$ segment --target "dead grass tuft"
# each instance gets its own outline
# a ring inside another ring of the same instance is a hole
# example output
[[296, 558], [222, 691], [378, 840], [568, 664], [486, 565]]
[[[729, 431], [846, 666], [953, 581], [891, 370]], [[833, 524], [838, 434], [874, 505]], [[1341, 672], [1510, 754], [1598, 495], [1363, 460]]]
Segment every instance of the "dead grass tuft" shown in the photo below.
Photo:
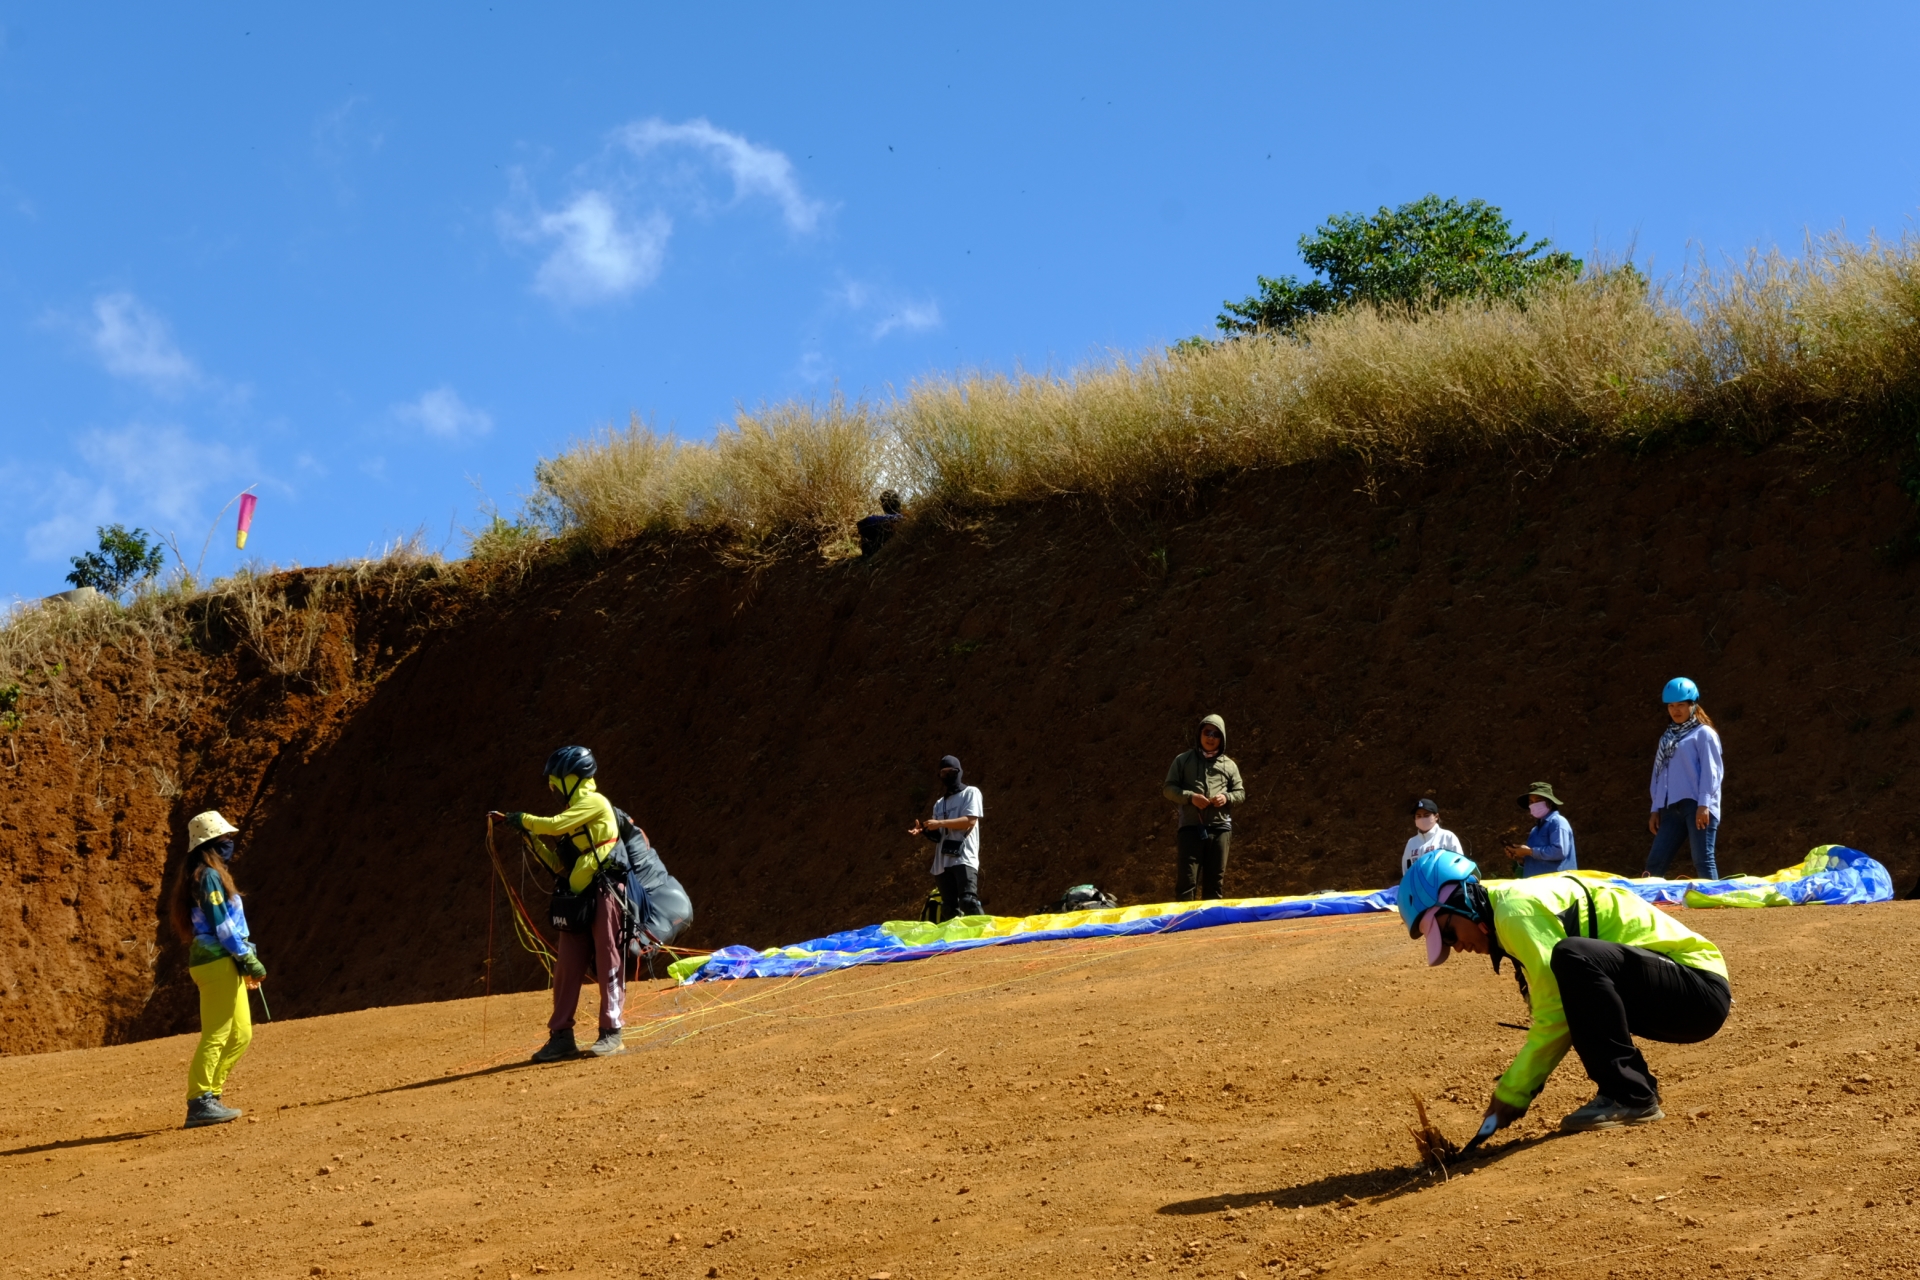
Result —
[[1409, 1092], [1418, 1113], [1419, 1124], [1408, 1127], [1423, 1165], [1435, 1170], [1443, 1179], [1447, 1176], [1447, 1162], [1456, 1158], [1462, 1149], [1434, 1125], [1430, 1120], [1422, 1098], [1416, 1093]]

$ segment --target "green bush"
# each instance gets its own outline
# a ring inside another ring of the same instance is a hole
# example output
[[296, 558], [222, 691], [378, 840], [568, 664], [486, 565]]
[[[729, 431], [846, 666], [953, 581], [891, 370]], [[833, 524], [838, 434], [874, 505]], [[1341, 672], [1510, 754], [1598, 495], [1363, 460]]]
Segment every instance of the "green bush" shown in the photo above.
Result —
[[158, 574], [164, 563], [163, 549], [141, 529], [129, 530], [117, 523], [98, 529], [98, 549], [72, 558], [73, 570], [66, 578], [76, 588], [92, 588], [117, 599], [136, 583], [150, 579]]
[[1514, 231], [1501, 210], [1478, 199], [1464, 203], [1431, 195], [1369, 217], [1354, 213], [1335, 215], [1298, 242], [1302, 259], [1321, 279], [1256, 277], [1261, 292], [1238, 303], [1227, 302], [1216, 324], [1226, 334], [1291, 333], [1301, 322], [1357, 303], [1413, 310], [1456, 299], [1517, 300], [1545, 283], [1575, 279], [1583, 269], [1580, 260]]

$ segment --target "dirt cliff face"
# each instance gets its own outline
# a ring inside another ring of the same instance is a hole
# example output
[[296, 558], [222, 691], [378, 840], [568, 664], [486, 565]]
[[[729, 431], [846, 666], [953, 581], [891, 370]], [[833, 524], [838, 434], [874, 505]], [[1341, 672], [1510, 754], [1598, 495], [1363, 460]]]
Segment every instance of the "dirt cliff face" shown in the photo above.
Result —
[[[1465, 463], [1377, 483], [1337, 466], [1245, 476], [1206, 492], [1178, 518], [1126, 516], [1071, 502], [991, 515], [968, 527], [913, 522], [873, 560], [726, 565], [699, 548], [637, 545], [611, 557], [547, 564], [516, 592], [381, 607], [405, 637], [380, 676], [335, 682], [341, 693], [273, 702], [259, 732], [247, 769], [188, 771], [199, 783], [140, 830], [138, 867], [106, 932], [13, 926], [6, 954], [35, 958], [48, 984], [88, 962], [123, 971], [103, 937], [149, 939], [161, 839], [204, 802], [245, 814], [246, 848], [238, 869], [281, 1017], [479, 993], [491, 962], [494, 990], [542, 985], [544, 975], [515, 947], [482, 843], [487, 808], [551, 810], [539, 766], [553, 746], [579, 741], [600, 755], [602, 789], [646, 827], [698, 909], [688, 946], [766, 945], [919, 911], [930, 848], [904, 831], [930, 805], [937, 757], [956, 753], [984, 794], [982, 897], [995, 913], [1029, 913], [1084, 880], [1136, 902], [1171, 896], [1173, 814], [1159, 783], [1202, 713], [1221, 712], [1247, 783], [1226, 884], [1232, 896], [1391, 884], [1414, 797], [1430, 793], [1485, 868], [1504, 872], [1502, 845], [1525, 831], [1516, 796], [1536, 778], [1560, 789], [1584, 866], [1638, 873], [1648, 848], [1646, 784], [1669, 676], [1692, 675], [1725, 739], [1728, 774], [1721, 869], [1772, 872], [1825, 841], [1855, 844], [1890, 864], [1903, 891], [1915, 875], [1916, 566], [1878, 554], [1913, 518], [1893, 479], [1868, 468], [1777, 450], [1751, 457], [1704, 451], [1653, 461], [1604, 456], [1537, 465]], [[191, 1025], [186, 989], [161, 964], [160, 995], [117, 1023], [45, 1022], [18, 968], [5, 1000], [7, 1048], [45, 1048]], [[70, 805], [92, 776], [50, 756], [5, 777], [8, 812], [44, 791]], [[74, 860], [78, 826], [47, 819], [31, 847], [3, 831], [16, 874]], [[204, 726], [181, 758], [213, 760]]]

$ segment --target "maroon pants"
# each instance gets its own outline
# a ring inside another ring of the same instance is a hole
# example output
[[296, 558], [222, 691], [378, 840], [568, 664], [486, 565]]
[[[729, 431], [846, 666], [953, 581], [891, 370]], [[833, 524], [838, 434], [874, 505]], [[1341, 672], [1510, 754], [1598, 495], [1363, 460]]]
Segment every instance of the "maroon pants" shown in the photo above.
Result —
[[602, 1033], [621, 1028], [624, 993], [624, 961], [619, 945], [621, 902], [613, 892], [601, 892], [592, 909], [590, 934], [559, 933], [553, 977], [553, 1012], [549, 1022], [550, 1032], [570, 1031], [574, 1025], [580, 990], [589, 973], [600, 988], [599, 1028]]

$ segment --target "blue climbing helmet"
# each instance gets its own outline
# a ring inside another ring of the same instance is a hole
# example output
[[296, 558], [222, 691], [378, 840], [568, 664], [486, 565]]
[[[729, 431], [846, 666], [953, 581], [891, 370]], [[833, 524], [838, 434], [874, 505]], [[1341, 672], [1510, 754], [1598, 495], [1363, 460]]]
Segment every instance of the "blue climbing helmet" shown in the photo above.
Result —
[[[1450, 884], [1478, 881], [1478, 866], [1462, 854], [1446, 850], [1433, 850], [1417, 857], [1406, 872], [1398, 889], [1398, 907], [1411, 938], [1421, 937], [1423, 915], [1439, 904], [1442, 891]], [[1475, 918], [1468, 900], [1462, 894], [1447, 904], [1448, 908]]]
[[1699, 688], [1695, 682], [1685, 677], [1676, 677], [1665, 684], [1662, 696], [1662, 701], [1669, 704], [1679, 702], [1699, 702]]

